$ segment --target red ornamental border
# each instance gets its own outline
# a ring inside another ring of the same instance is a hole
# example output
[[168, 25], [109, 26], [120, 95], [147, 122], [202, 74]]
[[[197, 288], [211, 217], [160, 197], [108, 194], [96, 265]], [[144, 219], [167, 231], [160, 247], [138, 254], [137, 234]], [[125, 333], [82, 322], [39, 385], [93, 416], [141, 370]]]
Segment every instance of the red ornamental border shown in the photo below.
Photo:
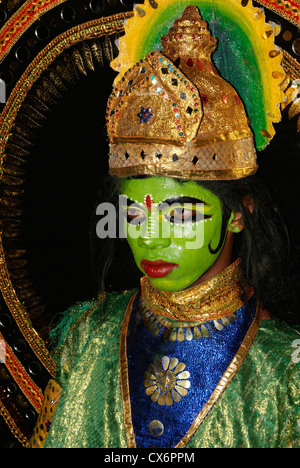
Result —
[[[42, 15], [49, 10], [66, 1], [67, 0], [27, 0], [5, 24], [0, 31], [0, 62], [6, 56], [12, 47], [25, 31]], [[299, 0], [257, 0], [259, 3], [276, 12], [280, 15], [288, 19], [293, 23], [300, 26], [300, 4]]]
[[255, 0], [259, 3], [269, 9], [275, 11], [279, 15], [290, 21], [292, 23], [299, 27], [300, 27], [300, 0]]
[[27, 0], [5, 24], [0, 31], [0, 61], [2, 61], [9, 52], [13, 46], [25, 31], [37, 20], [45, 13], [49, 10], [66, 1], [67, 0]]
[[[22, 365], [11, 350], [10, 346], [6, 342], [5, 347], [5, 352], [6, 358], [5, 362], [6, 366], [10, 373], [13, 377], [18, 386], [37, 412], [39, 412], [41, 408], [43, 400], [43, 393], [41, 389], [36, 385], [28, 375], [26, 371]], [[0, 333], [0, 339], [2, 336]]]

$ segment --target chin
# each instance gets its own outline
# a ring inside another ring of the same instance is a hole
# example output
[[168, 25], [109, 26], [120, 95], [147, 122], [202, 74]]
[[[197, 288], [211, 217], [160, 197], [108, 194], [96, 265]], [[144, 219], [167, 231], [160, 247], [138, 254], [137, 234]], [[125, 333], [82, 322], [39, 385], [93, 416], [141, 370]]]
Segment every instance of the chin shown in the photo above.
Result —
[[153, 285], [156, 288], [161, 291], [170, 292], [177, 292], [185, 289], [189, 287], [194, 281], [190, 282], [176, 281], [175, 279], [159, 278], [152, 278], [148, 276], [148, 277], [150, 281]]

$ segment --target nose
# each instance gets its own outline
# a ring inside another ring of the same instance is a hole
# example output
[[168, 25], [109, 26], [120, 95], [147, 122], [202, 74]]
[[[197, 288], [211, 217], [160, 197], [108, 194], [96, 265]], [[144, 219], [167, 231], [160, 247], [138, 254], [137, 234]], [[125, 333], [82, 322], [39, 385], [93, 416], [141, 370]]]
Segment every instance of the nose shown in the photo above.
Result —
[[156, 212], [155, 212], [148, 215], [147, 221], [143, 224], [138, 241], [138, 246], [150, 249], [166, 248], [170, 246], [171, 240], [169, 235], [169, 231], [166, 231], [163, 227]]
[[171, 242], [170, 238], [158, 237], [139, 237], [138, 242], [139, 247], [146, 247], [150, 249], [165, 248], [169, 247], [171, 243]]

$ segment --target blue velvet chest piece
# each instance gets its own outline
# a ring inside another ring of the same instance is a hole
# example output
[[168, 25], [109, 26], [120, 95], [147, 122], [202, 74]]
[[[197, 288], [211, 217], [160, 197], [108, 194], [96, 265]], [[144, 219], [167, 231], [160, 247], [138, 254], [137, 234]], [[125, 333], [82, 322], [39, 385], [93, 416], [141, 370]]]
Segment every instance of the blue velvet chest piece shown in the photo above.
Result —
[[216, 331], [213, 320], [205, 325], [209, 331], [209, 336], [180, 341], [165, 341], [161, 330], [155, 337], [145, 326], [140, 310], [140, 296], [138, 295], [134, 302], [128, 328], [127, 339], [127, 350], [128, 372], [132, 421], [137, 448], [171, 448], [176, 446], [186, 434], [200, 411], [207, 402], [227, 368], [236, 354], [253, 320], [256, 309], [256, 301], [253, 297], [247, 305], [243, 306], [234, 313], [236, 320]]

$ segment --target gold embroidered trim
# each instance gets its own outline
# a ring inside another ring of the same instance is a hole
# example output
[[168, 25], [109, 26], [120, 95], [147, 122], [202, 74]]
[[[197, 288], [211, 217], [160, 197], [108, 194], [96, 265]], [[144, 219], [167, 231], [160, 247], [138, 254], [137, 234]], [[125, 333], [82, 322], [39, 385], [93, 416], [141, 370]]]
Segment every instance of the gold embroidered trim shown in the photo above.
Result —
[[120, 343], [120, 373], [121, 393], [123, 405], [124, 424], [125, 428], [127, 442], [128, 448], [136, 448], [136, 444], [132, 421], [131, 408], [129, 385], [128, 371], [127, 352], [127, 334], [128, 326], [131, 314], [133, 303], [136, 297], [137, 293], [135, 293], [131, 298], [126, 309], [125, 313], [121, 332]]
[[[194, 179], [212, 179], [229, 178], [233, 179], [250, 175], [256, 172], [257, 168], [256, 161], [256, 155], [252, 136], [246, 138], [229, 140], [225, 141], [206, 141], [206, 146], [197, 146], [197, 140], [195, 145], [191, 144], [187, 144], [184, 146], [156, 141], [151, 143], [141, 142], [137, 140], [133, 143], [111, 143], [109, 165], [111, 174], [121, 177], [146, 174], [151, 175], [162, 175], [172, 177], [176, 177]], [[199, 167], [199, 161], [201, 161], [201, 167]]]
[[300, 73], [300, 63], [290, 55], [287, 51], [283, 51], [283, 66], [287, 74], [290, 76], [291, 80], [294, 80], [299, 79]]
[[255, 337], [260, 325], [262, 313], [262, 308], [259, 303], [257, 306], [255, 317], [238, 351], [223, 375], [211, 396], [203, 408], [199, 413], [193, 423], [186, 435], [182, 439], [174, 448], [181, 448], [185, 447], [195, 432], [198, 428], [221, 395], [240, 367]]
[[6, 303], [20, 330], [31, 348], [43, 364], [50, 374], [54, 375], [55, 369], [55, 365], [52, 357], [46, 347], [44, 342], [33, 327], [31, 322], [27, 315], [27, 313], [17, 296], [14, 288], [11, 282], [10, 276], [7, 268], [1, 234], [0, 237], [0, 289]]
[[[34, 408], [38, 412], [41, 407], [43, 399], [43, 392], [29, 376], [27, 372], [23, 366], [17, 358], [9, 345], [5, 342], [5, 363], [7, 368], [18, 386]], [[0, 331], [0, 340], [4, 341], [4, 340], [2, 335]]]
[[[216, 320], [231, 314], [241, 307], [244, 302], [241, 297], [245, 287], [240, 266], [241, 260], [239, 259], [221, 273], [215, 276], [209, 280], [194, 287], [183, 291], [171, 292], [160, 291], [153, 286], [147, 277], [141, 278], [141, 286], [143, 305], [155, 313], [157, 319], [161, 321], [160, 316], [177, 321], [197, 322], [197, 326], [211, 320]], [[253, 295], [253, 290], [248, 290], [248, 299]], [[169, 327], [173, 324], [169, 322]]]
[[276, 13], [299, 27], [300, 25], [299, 19], [300, 11], [300, 6], [299, 1], [292, 1], [270, 0], [257, 0], [258, 3], [267, 8], [276, 12]]
[[8, 426], [11, 432], [17, 439], [22, 445], [23, 447], [27, 448], [28, 446], [28, 442], [27, 438], [23, 435], [22, 431], [19, 429], [14, 420], [11, 416], [9, 412], [6, 408], [1, 400], [0, 401], [0, 415], [1, 415]]
[[121, 178], [140, 175], [148, 175], [168, 177], [195, 180], [233, 180], [247, 177], [256, 173], [258, 166], [255, 168], [251, 167], [226, 170], [221, 169], [215, 170], [191, 171], [187, 170], [177, 171], [170, 169], [165, 169], [161, 167], [141, 165], [138, 167], [134, 167], [110, 168], [110, 174]]
[[6, 22], [0, 32], [0, 61], [2, 62], [9, 52], [21, 36], [40, 16], [59, 5], [67, 0], [37, 0], [39, 1], [27, 0]]

